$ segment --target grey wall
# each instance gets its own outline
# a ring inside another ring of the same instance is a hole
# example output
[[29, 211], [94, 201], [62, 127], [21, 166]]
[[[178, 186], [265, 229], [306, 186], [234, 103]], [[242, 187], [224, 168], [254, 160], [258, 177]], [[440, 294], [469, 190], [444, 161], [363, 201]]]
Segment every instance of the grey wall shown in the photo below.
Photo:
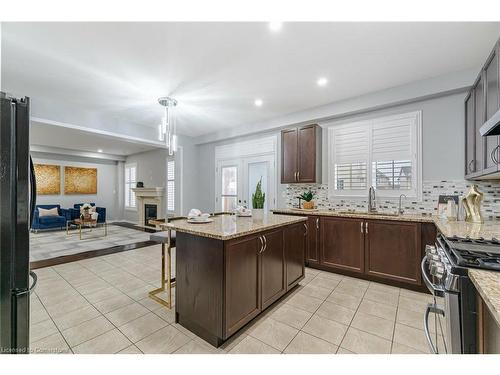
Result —
[[[180, 151], [175, 155], [176, 165], [176, 195], [175, 199], [176, 205], [176, 214], [184, 215], [192, 208], [197, 207], [200, 188], [198, 184], [198, 174], [201, 164], [199, 167], [198, 149], [193, 143], [191, 138], [180, 136], [179, 141]], [[145, 187], [166, 187], [166, 162], [169, 157], [167, 149], [157, 149], [128, 156], [124, 164], [131, 163], [137, 163], [137, 181], [143, 181]], [[137, 211], [124, 209], [122, 204], [123, 219], [131, 221], [137, 221]], [[120, 182], [123, 186], [123, 173]], [[124, 165], [120, 167], [123, 169]]]
[[[328, 125], [333, 125], [392, 114], [408, 112], [418, 110], [422, 110], [422, 140], [423, 180], [458, 180], [463, 179], [464, 147], [464, 120], [463, 101], [466, 93], [456, 93], [448, 95], [402, 105], [395, 105], [379, 110], [367, 112], [362, 115], [352, 115], [329, 121]], [[214, 209], [215, 183], [215, 147], [222, 144], [233, 143], [245, 139], [249, 139], [274, 134], [279, 135], [279, 130], [265, 132], [244, 137], [239, 137], [225, 142], [223, 141], [203, 144], [198, 146], [199, 164], [199, 177], [198, 204], [200, 209], [210, 211]], [[326, 126], [323, 130], [323, 174], [323, 183], [328, 184], [328, 131]], [[278, 184], [277, 206], [281, 207], [285, 205], [282, 193], [287, 185]], [[281, 171], [281, 160], [278, 156], [277, 171]], [[281, 143], [280, 137], [278, 137], [278, 155], [280, 155]], [[363, 107], [359, 107], [360, 112]]]
[[[76, 203], [94, 202], [99, 206], [106, 207], [107, 220], [115, 220], [121, 218], [118, 199], [118, 167], [116, 161], [90, 159], [61, 155], [32, 152], [33, 162], [37, 163], [57, 165], [61, 165], [61, 194], [57, 195], [37, 195], [37, 204], [59, 204], [64, 208], [72, 207]], [[93, 195], [64, 195], [64, 166], [73, 166], [80, 167], [97, 168], [97, 194]]]

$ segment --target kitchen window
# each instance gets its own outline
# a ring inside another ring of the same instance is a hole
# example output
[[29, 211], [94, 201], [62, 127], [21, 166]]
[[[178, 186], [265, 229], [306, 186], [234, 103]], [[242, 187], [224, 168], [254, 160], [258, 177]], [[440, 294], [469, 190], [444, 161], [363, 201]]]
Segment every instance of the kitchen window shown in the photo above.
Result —
[[171, 213], [175, 212], [175, 161], [173, 160], [168, 160], [167, 163], [167, 211]]
[[125, 195], [125, 208], [132, 209], [136, 209], [136, 199], [135, 194], [131, 189], [136, 187], [137, 164], [125, 164], [125, 187], [124, 191]]
[[329, 194], [333, 197], [366, 197], [370, 186], [375, 187], [378, 196], [392, 198], [404, 194], [410, 197], [421, 198], [421, 111], [403, 114], [329, 127]]

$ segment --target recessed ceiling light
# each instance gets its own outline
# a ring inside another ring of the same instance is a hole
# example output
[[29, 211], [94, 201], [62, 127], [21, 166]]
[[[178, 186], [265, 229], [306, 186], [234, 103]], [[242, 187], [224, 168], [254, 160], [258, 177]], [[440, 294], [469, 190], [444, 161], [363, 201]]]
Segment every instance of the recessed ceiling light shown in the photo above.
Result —
[[263, 103], [262, 99], [256, 99], [254, 102], [255, 106], [260, 107], [264, 104]]
[[100, 153], [102, 153], [104, 151], [101, 149], [96, 150]]
[[320, 86], [325, 86], [328, 82], [327, 78], [323, 77], [322, 77], [317, 80], [317, 85]]
[[281, 22], [269, 22], [269, 29], [272, 31], [277, 31], [281, 30], [283, 23]]

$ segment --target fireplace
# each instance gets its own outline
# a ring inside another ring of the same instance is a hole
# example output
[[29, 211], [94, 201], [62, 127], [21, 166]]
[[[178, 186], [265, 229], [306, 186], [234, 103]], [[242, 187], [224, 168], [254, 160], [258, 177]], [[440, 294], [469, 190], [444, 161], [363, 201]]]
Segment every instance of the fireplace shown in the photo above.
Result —
[[165, 187], [156, 187], [146, 188], [131, 188], [136, 197], [138, 225], [141, 226], [149, 226], [147, 220], [165, 218]]
[[157, 219], [157, 205], [155, 204], [144, 204], [144, 225], [149, 226], [150, 226], [149, 221], [149, 220], [153, 219]]

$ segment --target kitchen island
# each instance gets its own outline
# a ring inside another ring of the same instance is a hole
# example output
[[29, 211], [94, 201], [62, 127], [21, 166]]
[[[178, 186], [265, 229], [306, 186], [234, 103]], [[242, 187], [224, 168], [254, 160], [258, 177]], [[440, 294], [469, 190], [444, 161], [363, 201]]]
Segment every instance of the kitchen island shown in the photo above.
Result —
[[176, 267], [175, 320], [180, 324], [213, 345], [217, 347], [275, 302], [296, 286], [304, 277], [304, 258], [307, 230], [306, 217], [268, 214], [261, 219], [231, 215], [214, 216], [212, 222], [204, 224], [192, 224], [183, 219], [167, 223], [166, 228], [176, 231]]

